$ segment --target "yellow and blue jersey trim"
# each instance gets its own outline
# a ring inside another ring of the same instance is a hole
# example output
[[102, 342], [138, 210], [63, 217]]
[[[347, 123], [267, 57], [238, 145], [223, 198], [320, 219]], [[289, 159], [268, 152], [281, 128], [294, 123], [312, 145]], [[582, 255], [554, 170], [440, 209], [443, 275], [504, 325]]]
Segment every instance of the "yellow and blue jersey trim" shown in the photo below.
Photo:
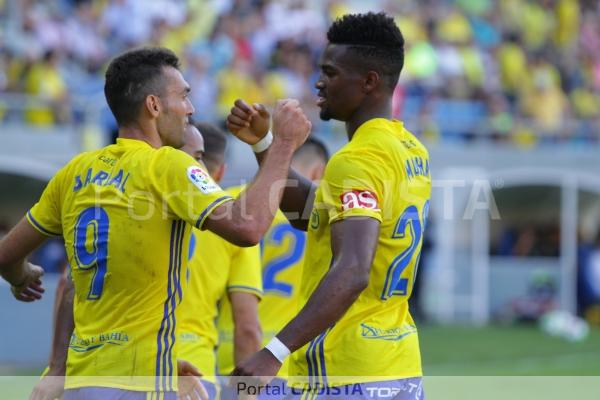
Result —
[[308, 367], [309, 388], [317, 388], [327, 387], [327, 374], [324, 350], [324, 341], [333, 328], [331, 327], [326, 330], [314, 339], [310, 341], [309, 345], [305, 354]]
[[219, 205], [227, 201], [231, 201], [235, 200], [231, 196], [227, 195], [228, 196], [223, 196], [215, 200], [206, 207], [197, 220], [195, 226], [198, 229], [202, 229], [202, 224], [203, 226], [204, 221], [213, 209]]
[[31, 213], [31, 211], [28, 211], [26, 215], [27, 220], [28, 220], [33, 227], [41, 233], [47, 236], [62, 236], [62, 234], [53, 232], [45, 228], [35, 219]]
[[227, 291], [230, 292], [245, 292], [257, 295], [261, 299], [263, 295], [263, 291], [258, 289], [254, 287], [242, 285], [230, 285], [228, 286], [227, 287]]
[[182, 257], [186, 224], [183, 220], [179, 220], [172, 223], [170, 243], [170, 257], [168, 274], [167, 295], [164, 305], [164, 312], [157, 338], [156, 378], [155, 387], [157, 392], [176, 390], [173, 384], [173, 375], [177, 373], [176, 366], [174, 371], [173, 360], [173, 348], [175, 343], [176, 329], [176, 324], [175, 311], [177, 304], [182, 299], [181, 280]]

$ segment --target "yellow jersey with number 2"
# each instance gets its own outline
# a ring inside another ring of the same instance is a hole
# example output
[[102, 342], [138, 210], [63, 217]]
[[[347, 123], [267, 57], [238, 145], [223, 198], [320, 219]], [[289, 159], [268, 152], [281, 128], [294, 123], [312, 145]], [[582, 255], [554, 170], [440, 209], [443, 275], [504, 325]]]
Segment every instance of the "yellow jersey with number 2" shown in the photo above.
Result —
[[340, 320], [301, 349], [293, 354], [290, 369], [290, 376], [309, 376], [309, 384], [327, 386], [377, 381], [387, 376], [391, 380], [422, 375], [420, 354], [417, 331], [408, 309], [408, 301], [416, 274], [430, 198], [431, 185], [428, 151], [398, 120], [372, 119], [360, 126], [351, 140], [330, 159], [317, 192], [308, 230], [307, 254], [302, 279], [301, 289], [304, 300], [308, 299], [330, 267], [332, 258], [331, 241], [331, 225], [346, 218], [359, 217], [373, 218], [380, 222], [380, 230], [375, 258], [371, 267], [368, 285]]

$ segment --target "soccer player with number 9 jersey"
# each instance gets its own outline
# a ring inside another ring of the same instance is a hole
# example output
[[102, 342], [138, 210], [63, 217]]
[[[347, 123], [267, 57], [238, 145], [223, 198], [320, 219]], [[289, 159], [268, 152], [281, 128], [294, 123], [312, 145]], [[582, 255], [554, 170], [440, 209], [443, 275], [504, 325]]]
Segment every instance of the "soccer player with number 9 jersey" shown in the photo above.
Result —
[[256, 245], [271, 224], [283, 190], [269, 191], [273, 182], [285, 178], [293, 153], [308, 136], [310, 124], [295, 101], [281, 101], [276, 112], [280, 122], [274, 125], [272, 146], [277, 146], [266, 168], [261, 168], [252, 184], [235, 200], [221, 189], [210, 177], [203, 166], [190, 156], [176, 149], [185, 144], [184, 134], [194, 110], [188, 96], [190, 88], [178, 69], [179, 61], [170, 50], [159, 48], [145, 48], [129, 51], [114, 59], [106, 71], [105, 96], [119, 126], [119, 137], [116, 144], [76, 156], [51, 179], [38, 202], [27, 215], [0, 243], [0, 274], [12, 284], [16, 299], [28, 301], [39, 292], [39, 270], [22, 260], [48, 236], [60, 235], [64, 238], [74, 283], [74, 328], [66, 364], [65, 399], [95, 398], [110, 399], [176, 399], [178, 386], [177, 375], [199, 374], [194, 368], [177, 360], [176, 334], [177, 308], [183, 297], [182, 281], [186, 275], [190, 226], [211, 231], [237, 245]]

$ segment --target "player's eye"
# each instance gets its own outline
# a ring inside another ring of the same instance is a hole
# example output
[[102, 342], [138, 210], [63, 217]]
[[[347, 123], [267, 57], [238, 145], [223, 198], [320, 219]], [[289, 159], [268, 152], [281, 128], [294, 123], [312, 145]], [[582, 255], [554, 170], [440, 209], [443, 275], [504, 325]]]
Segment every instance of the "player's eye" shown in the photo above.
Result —
[[333, 77], [335, 75], [335, 71], [332, 71], [334, 70], [328, 68], [324, 68], [322, 71], [322, 74], [329, 78]]

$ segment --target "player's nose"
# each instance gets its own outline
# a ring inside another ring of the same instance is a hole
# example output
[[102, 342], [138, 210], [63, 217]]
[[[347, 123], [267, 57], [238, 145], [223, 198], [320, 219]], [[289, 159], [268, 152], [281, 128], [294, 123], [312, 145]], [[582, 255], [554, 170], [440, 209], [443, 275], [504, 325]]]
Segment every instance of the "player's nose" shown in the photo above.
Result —
[[187, 115], [190, 116], [194, 114], [195, 110], [194, 106], [193, 105], [189, 99], [187, 101]]
[[321, 90], [319, 89], [323, 89], [325, 86], [324, 82], [320, 76], [315, 83], [315, 88]]

